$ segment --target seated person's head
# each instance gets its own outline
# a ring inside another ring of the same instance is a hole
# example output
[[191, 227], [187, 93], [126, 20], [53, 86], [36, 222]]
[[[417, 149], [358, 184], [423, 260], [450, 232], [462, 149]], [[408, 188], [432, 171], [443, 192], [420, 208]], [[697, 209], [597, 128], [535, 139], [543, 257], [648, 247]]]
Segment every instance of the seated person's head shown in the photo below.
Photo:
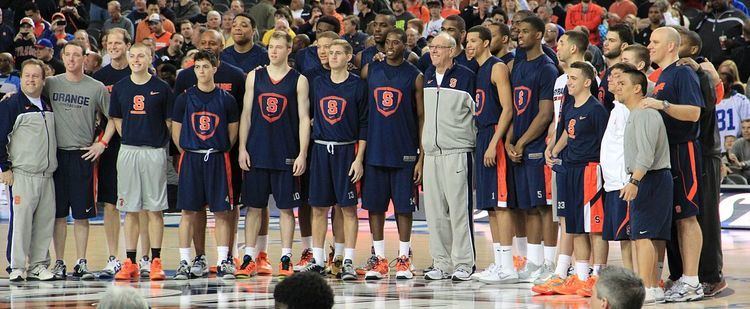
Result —
[[636, 274], [629, 270], [621, 267], [613, 266], [609, 266], [602, 269], [599, 274], [599, 278], [593, 290], [592, 296], [590, 300], [590, 308], [633, 309], [638, 309], [642, 307], [645, 297], [645, 289], [642, 281]]
[[274, 292], [275, 308], [302, 309], [325, 309], [332, 308], [334, 303], [333, 291], [324, 279], [317, 274], [310, 272], [301, 272], [288, 277], [276, 286]]
[[121, 308], [144, 309], [148, 309], [149, 305], [139, 291], [132, 287], [126, 286], [118, 287], [120, 286], [112, 286], [104, 293], [97, 307], [99, 309], [112, 309]]

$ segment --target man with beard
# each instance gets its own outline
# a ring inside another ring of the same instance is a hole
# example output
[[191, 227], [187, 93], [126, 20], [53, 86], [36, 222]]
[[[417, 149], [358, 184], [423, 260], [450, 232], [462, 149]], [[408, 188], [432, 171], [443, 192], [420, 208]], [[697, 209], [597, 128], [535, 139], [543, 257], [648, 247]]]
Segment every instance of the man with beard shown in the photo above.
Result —
[[[358, 53], [354, 59], [354, 65], [358, 68], [362, 69], [368, 64], [372, 62], [374, 57], [378, 54], [385, 54], [386, 50], [385, 46], [386, 34], [392, 30], [397, 28], [395, 26], [396, 21], [394, 15], [380, 13], [376, 15], [373, 28], [373, 37], [377, 45], [369, 47]], [[405, 51], [403, 57], [412, 63], [416, 63], [419, 59], [416, 55], [409, 51]]]
[[256, 25], [254, 20], [247, 14], [242, 13], [235, 16], [232, 22], [232, 37], [234, 41], [234, 45], [226, 48], [221, 53], [221, 60], [240, 68], [246, 73], [251, 71], [259, 67], [264, 66], [269, 64], [266, 49], [259, 45], [253, 43], [253, 38]]
[[[621, 55], [624, 48], [633, 44], [633, 39], [632, 32], [629, 26], [623, 24], [619, 24], [610, 27], [603, 45], [604, 56], [608, 68], [617, 63], [621, 62]], [[609, 83], [606, 82], [608, 79], [610, 73], [608, 69], [603, 76], [601, 85], [600, 85], [597, 96], [599, 101], [610, 111], [613, 109], [614, 94], [608, 89]]]

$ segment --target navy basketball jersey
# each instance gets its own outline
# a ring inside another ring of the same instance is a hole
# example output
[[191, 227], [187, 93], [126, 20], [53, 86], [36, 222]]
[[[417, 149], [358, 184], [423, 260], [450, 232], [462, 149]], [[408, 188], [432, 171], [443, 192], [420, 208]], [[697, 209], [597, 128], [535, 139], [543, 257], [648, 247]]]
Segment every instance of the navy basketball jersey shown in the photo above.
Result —
[[492, 55], [479, 68], [476, 75], [475, 114], [475, 120], [478, 128], [484, 128], [496, 125], [502, 111], [496, 85], [492, 84], [491, 78], [493, 66], [502, 61], [498, 58]]
[[316, 140], [339, 142], [349, 142], [359, 140], [366, 140], [367, 134], [367, 83], [351, 72], [346, 80], [337, 84], [331, 80], [330, 75], [318, 77], [310, 84], [310, 104], [314, 106], [313, 127], [312, 137]]
[[194, 86], [178, 96], [175, 101], [175, 105], [172, 117], [173, 121], [182, 124], [179, 143], [181, 148], [188, 150], [205, 150], [212, 149], [224, 152], [230, 151], [231, 147], [229, 136], [229, 124], [239, 122], [238, 106], [234, 98], [227, 92], [218, 88], [206, 93]]
[[[665, 100], [673, 104], [689, 105], [705, 107], [699, 81], [695, 72], [688, 66], [678, 66], [674, 63], [665, 68], [662, 72], [653, 90], [653, 97], [659, 100]], [[697, 140], [699, 131], [699, 122], [681, 121], [671, 117], [661, 110], [662, 117], [664, 120], [669, 142], [671, 144], [679, 144]]]
[[164, 147], [169, 141], [170, 134], [165, 123], [171, 116], [174, 97], [171, 89], [167, 83], [156, 77], [152, 77], [144, 84], [140, 85], [136, 84], [128, 77], [114, 84], [110, 100], [109, 116], [122, 119], [121, 140], [122, 145], [158, 147]]
[[[554, 86], [557, 76], [558, 71], [551, 59], [545, 55], [542, 55], [533, 60], [528, 61], [523, 58], [516, 57], [511, 75], [511, 82], [513, 93], [514, 112], [513, 117], [513, 132], [512, 143], [516, 143], [521, 136], [528, 130], [532, 122], [539, 112], [539, 101], [544, 100], [553, 100]], [[544, 151], [545, 147], [545, 139], [546, 135], [542, 134], [535, 140], [529, 143], [525, 149], [527, 153], [540, 153]]]
[[226, 47], [221, 53], [220, 58], [221, 60], [241, 69], [245, 73], [249, 72], [261, 66], [265, 66], [269, 64], [268, 54], [265, 48], [255, 43], [250, 50], [244, 53], [240, 53], [235, 50], [234, 46]]
[[[295, 58], [295, 70], [303, 73], [314, 70], [320, 69], [322, 66], [318, 57], [317, 52], [317, 46], [310, 46], [297, 51]], [[313, 80], [308, 78], [309, 80], [311, 81]]]
[[299, 154], [299, 123], [297, 93], [297, 85], [300, 74], [292, 69], [279, 81], [272, 80], [266, 67], [255, 71], [253, 104], [251, 112], [251, 124], [246, 149], [250, 155], [253, 166], [261, 168], [281, 170], [292, 170], [294, 161]]
[[120, 70], [113, 68], [111, 64], [96, 71], [92, 76], [95, 79], [103, 83], [107, 90], [111, 94], [113, 85], [123, 79], [131, 75], [131, 69], [127, 66]]
[[608, 111], [592, 96], [582, 105], [576, 108], [573, 102], [569, 103], [567, 108], [563, 111], [562, 120], [564, 128], [568, 135], [567, 143], [561, 154], [561, 159], [566, 166], [582, 166], [592, 162], [599, 162], [600, 150], [601, 143], [608, 121]]
[[604, 75], [598, 88], [597, 97], [598, 101], [608, 110], [606, 111], [611, 111], [614, 107], [614, 103], [615, 98], [613, 93], [609, 91], [608, 87], [609, 85], [610, 69], [607, 69], [604, 74]]
[[502, 60], [505, 64], [507, 64], [515, 59], [515, 55], [513, 52], [509, 52], [499, 58]]
[[412, 165], [416, 162], [419, 145], [419, 130], [414, 93], [416, 79], [420, 72], [415, 66], [405, 61], [400, 66], [392, 66], [383, 61], [370, 63], [367, 82], [369, 91], [369, 114], [366, 164], [389, 167], [404, 167]]

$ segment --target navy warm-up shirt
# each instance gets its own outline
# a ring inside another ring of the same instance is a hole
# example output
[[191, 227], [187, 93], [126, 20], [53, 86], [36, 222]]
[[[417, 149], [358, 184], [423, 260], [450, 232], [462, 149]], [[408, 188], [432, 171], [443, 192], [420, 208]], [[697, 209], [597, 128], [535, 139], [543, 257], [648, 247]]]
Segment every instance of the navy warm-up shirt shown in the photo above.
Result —
[[[295, 58], [295, 70], [304, 74], [309, 71], [316, 70], [322, 68], [322, 64], [321, 64], [317, 54], [317, 46], [310, 46], [300, 50], [296, 53]], [[313, 80], [308, 77], [311, 82]]]
[[351, 72], [346, 80], [338, 84], [334, 83], [330, 77], [320, 76], [311, 83], [310, 92], [310, 104], [314, 106], [313, 127], [312, 138], [318, 140], [340, 142], [349, 142], [359, 140], [366, 140], [368, 127], [367, 94], [367, 83]]
[[569, 103], [570, 107], [563, 112], [562, 118], [568, 137], [567, 144], [560, 155], [564, 165], [573, 167], [586, 165], [591, 162], [599, 162], [601, 141], [607, 126], [608, 118], [608, 113], [604, 106], [600, 104], [597, 99], [592, 96], [582, 105], [576, 108], [573, 103]]
[[228, 47], [223, 50], [220, 56], [220, 60], [239, 68], [245, 73], [252, 71], [260, 66], [264, 66], [269, 64], [269, 60], [267, 50], [263, 47], [255, 43], [252, 48], [247, 53], [240, 53], [235, 50], [233, 46]]
[[216, 88], [210, 92], [203, 92], [195, 86], [180, 94], [175, 99], [172, 121], [182, 124], [179, 143], [181, 148], [188, 150], [204, 150], [213, 149], [223, 152], [229, 151], [231, 147], [229, 135], [229, 124], [239, 122], [238, 106], [234, 98], [226, 91]]
[[[665, 100], [673, 104], [690, 105], [701, 107], [705, 107], [699, 81], [696, 73], [688, 66], [678, 66], [674, 63], [665, 68], [662, 72], [654, 88], [653, 93], [654, 98], [658, 100]], [[675, 119], [661, 111], [667, 132], [668, 138], [670, 144], [680, 144], [696, 140], [699, 133], [699, 122], [680, 121]]]
[[[214, 80], [217, 87], [229, 92], [235, 99], [241, 111], [243, 102], [245, 89], [245, 75], [242, 70], [226, 62], [221, 61], [214, 76]], [[192, 66], [180, 72], [177, 77], [175, 83], [174, 92], [179, 95], [189, 88], [195, 86], [197, 83], [197, 78], [194, 70], [194, 66]]]
[[502, 107], [500, 104], [499, 96], [496, 85], [493, 85], [491, 80], [492, 70], [495, 64], [502, 62], [499, 58], [492, 56], [485, 61], [485, 63], [477, 70], [476, 81], [476, 89], [475, 100], [476, 104], [475, 113], [475, 120], [479, 129], [496, 125], [502, 112]]
[[[513, 93], [514, 110], [513, 119], [513, 134], [512, 143], [516, 143], [521, 136], [528, 130], [532, 122], [539, 112], [539, 105], [541, 100], [552, 100], [554, 93], [554, 86], [557, 76], [557, 68], [549, 57], [545, 55], [541, 55], [533, 60], [527, 61], [525, 57], [516, 57], [511, 75], [511, 82]], [[533, 153], [543, 153], [546, 146], [545, 141], [546, 136], [543, 134], [536, 139], [528, 143], [523, 151], [528, 154]]]
[[142, 85], [137, 85], [129, 78], [123, 79], [115, 84], [111, 94], [109, 116], [122, 119], [122, 132], [121, 144], [126, 145], [137, 146], [164, 147], [169, 142], [170, 134], [165, 123], [171, 116], [174, 97], [171, 89], [167, 83], [157, 77], [151, 77], [149, 81]]
[[598, 89], [597, 96], [598, 101], [608, 110], [606, 111], [611, 111], [614, 107], [614, 102], [615, 98], [613, 93], [609, 91], [608, 87], [609, 83], [610, 69], [607, 69], [602, 79]]

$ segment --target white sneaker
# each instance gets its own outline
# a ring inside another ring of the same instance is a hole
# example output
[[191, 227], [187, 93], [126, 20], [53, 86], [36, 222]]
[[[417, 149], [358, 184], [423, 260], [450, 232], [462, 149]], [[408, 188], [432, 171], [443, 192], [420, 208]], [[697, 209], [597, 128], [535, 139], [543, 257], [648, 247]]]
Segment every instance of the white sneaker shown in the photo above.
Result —
[[525, 283], [532, 283], [536, 281], [541, 275], [543, 271], [542, 266], [538, 265], [532, 263], [527, 261], [526, 265], [525, 265], [524, 269], [519, 272], [519, 281]]
[[503, 269], [502, 267], [498, 267], [492, 272], [478, 279], [480, 282], [490, 284], [514, 284], [519, 282], [519, 274], [512, 268], [509, 270]]
[[442, 280], [446, 279], [451, 278], [451, 275], [436, 267], [433, 267], [429, 272], [425, 273], [424, 278], [426, 280]]
[[455, 269], [453, 274], [452, 277], [452, 281], [466, 281], [471, 280], [472, 268], [465, 264], [459, 264]]
[[703, 288], [700, 284], [693, 286], [686, 283], [679, 279], [670, 289], [666, 294], [665, 298], [666, 302], [681, 302], [701, 300], [704, 296]]
[[13, 282], [17, 282], [24, 281], [23, 275], [24, 273], [24, 271], [20, 269], [15, 269], [13, 270], [12, 270], [9, 277], [9, 281]]
[[533, 282], [535, 285], [539, 285], [544, 283], [548, 281], [550, 279], [556, 276], [555, 272], [554, 274], [555, 269], [555, 265], [553, 264], [549, 264], [545, 263], [541, 268], [541, 272], [538, 278]]
[[475, 272], [475, 273], [471, 275], [471, 279], [474, 280], [480, 280], [480, 278], [490, 275], [490, 273], [494, 272], [498, 268], [496, 264], [492, 263], [484, 270], [480, 272]]
[[662, 288], [658, 287], [651, 289], [653, 293], [655, 301], [655, 303], [663, 303], [666, 301], [665, 296], [665, 292]]
[[43, 265], [40, 264], [35, 267], [30, 271], [27, 274], [27, 280], [30, 281], [49, 281], [54, 280], [54, 274]]
[[104, 269], [100, 272], [99, 277], [99, 278], [104, 279], [109, 279], [113, 278], [116, 273], [118, 273], [121, 268], [121, 264], [119, 260], [115, 257], [114, 256], [110, 256], [106, 265]]
[[140, 267], [140, 274], [141, 278], [150, 278], [151, 263], [148, 256], [143, 256], [139, 263]]

